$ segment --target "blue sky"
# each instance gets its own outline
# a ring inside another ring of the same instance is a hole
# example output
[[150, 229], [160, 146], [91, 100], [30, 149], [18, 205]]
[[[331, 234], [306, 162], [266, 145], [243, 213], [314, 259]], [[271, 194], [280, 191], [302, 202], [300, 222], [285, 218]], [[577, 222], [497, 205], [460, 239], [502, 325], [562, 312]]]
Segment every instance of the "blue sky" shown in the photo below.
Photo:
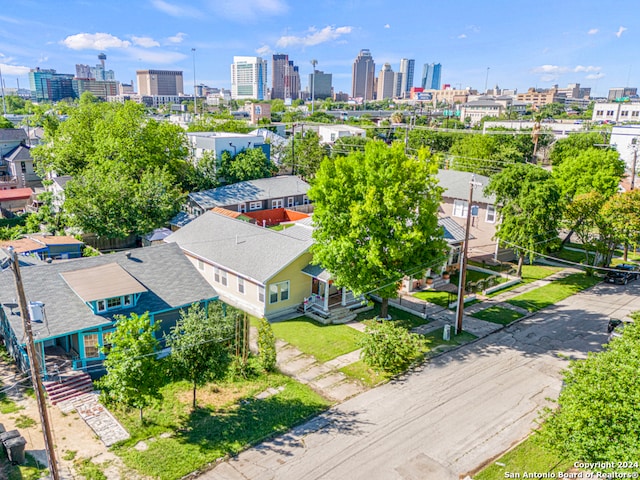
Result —
[[118, 80], [129, 83], [137, 69], [158, 68], [184, 70], [185, 91], [192, 92], [194, 47], [197, 83], [230, 89], [230, 66], [234, 55], [260, 55], [270, 60], [271, 53], [286, 53], [300, 68], [302, 84], [306, 86], [312, 58], [318, 61], [317, 69], [333, 74], [334, 89], [351, 93], [351, 64], [361, 48], [370, 48], [378, 71], [386, 61], [397, 71], [401, 57], [416, 59], [414, 85], [418, 86], [423, 63], [442, 63], [442, 83], [482, 90], [488, 78], [488, 84], [525, 91], [529, 87], [565, 86], [575, 82], [592, 87], [592, 94], [605, 95], [609, 87], [639, 86], [640, 62], [635, 61], [640, 43], [640, 18], [638, 1], [548, 0], [477, 1], [409, 0], [392, 2], [387, 0], [144, 0], [4, 0], [0, 12], [0, 65], [6, 87], [27, 86], [29, 67], [53, 68], [62, 73], [75, 73], [75, 63], [96, 65], [98, 52], [107, 53], [107, 69], [113, 69]]

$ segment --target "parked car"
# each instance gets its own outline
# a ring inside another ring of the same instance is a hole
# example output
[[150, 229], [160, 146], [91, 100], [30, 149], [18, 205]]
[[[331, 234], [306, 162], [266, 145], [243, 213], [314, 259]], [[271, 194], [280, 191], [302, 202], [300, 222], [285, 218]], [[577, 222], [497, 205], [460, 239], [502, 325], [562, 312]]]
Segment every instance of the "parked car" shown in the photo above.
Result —
[[640, 271], [636, 265], [625, 264], [621, 264], [606, 272], [605, 281], [609, 283], [620, 284], [626, 284], [630, 281], [638, 279], [640, 275]]

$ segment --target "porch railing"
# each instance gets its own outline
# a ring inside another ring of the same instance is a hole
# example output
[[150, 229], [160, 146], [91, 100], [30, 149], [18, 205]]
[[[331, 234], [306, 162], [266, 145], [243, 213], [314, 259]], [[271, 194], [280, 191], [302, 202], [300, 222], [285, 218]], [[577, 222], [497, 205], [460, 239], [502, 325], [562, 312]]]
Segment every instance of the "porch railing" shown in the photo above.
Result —
[[305, 312], [312, 309], [319, 309], [324, 312], [325, 311], [324, 304], [324, 300], [322, 296], [316, 294], [312, 294], [308, 297], [304, 298], [303, 307]]

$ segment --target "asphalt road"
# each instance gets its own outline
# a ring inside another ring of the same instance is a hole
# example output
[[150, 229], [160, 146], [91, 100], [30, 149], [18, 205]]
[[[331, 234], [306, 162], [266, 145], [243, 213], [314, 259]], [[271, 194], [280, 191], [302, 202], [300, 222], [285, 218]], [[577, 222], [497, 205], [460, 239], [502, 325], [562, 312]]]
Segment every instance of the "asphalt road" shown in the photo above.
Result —
[[246, 480], [289, 479], [293, 480], [336, 479], [391, 480], [395, 479], [436, 480], [458, 479], [460, 475], [471, 472], [528, 435], [541, 408], [558, 395], [561, 387], [561, 370], [567, 366], [569, 358], [584, 358], [589, 351], [598, 350], [607, 339], [606, 329], [609, 318], [622, 318], [630, 312], [640, 310], [640, 280], [625, 286], [601, 284], [477, 342], [436, 358], [417, 371], [401, 379], [361, 394], [286, 434], [252, 448], [200, 477], [209, 480]]

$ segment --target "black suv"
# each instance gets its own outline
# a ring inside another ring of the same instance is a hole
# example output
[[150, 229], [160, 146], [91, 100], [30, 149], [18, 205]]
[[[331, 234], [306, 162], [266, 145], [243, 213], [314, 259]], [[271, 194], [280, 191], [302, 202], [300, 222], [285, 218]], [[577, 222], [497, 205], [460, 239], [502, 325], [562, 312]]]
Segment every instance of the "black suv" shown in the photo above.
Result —
[[637, 266], [633, 265], [625, 264], [621, 264], [616, 266], [611, 270], [607, 271], [605, 278], [606, 282], [618, 284], [626, 284], [630, 281], [638, 279], [640, 275], [640, 271], [639, 271]]

